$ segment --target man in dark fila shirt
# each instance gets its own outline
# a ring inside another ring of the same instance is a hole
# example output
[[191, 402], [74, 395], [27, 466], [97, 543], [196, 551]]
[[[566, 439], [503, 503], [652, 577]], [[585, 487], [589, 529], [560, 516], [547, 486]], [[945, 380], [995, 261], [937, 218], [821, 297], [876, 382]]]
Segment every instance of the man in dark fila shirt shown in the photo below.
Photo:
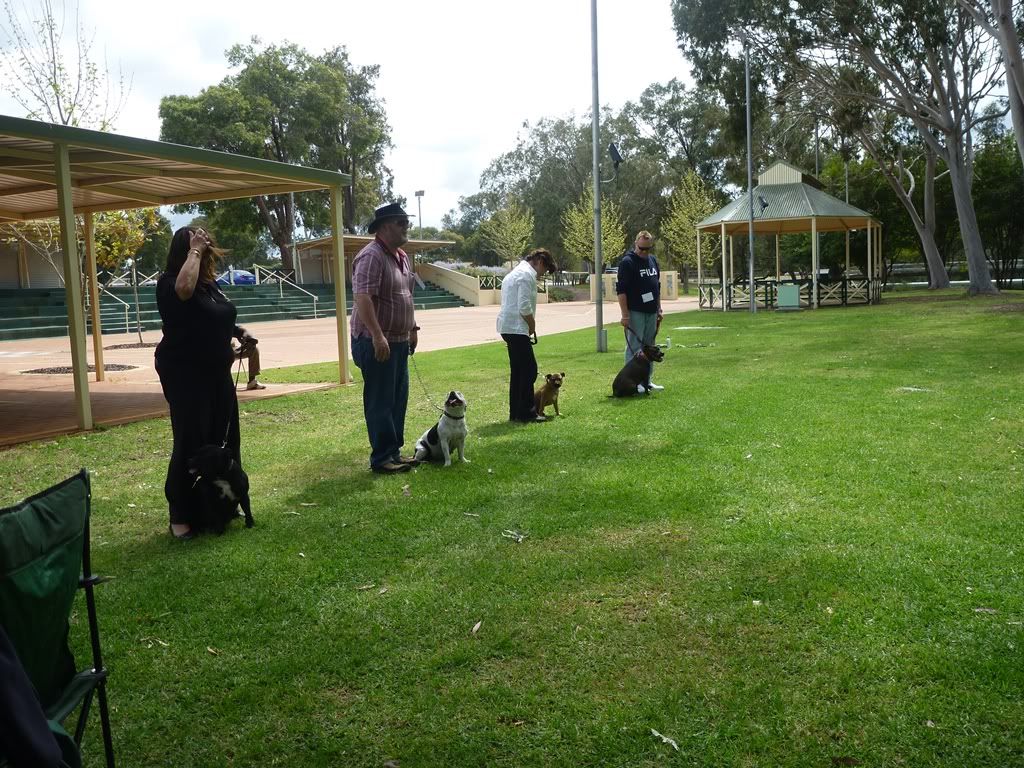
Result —
[[[660, 277], [658, 265], [653, 253], [653, 236], [645, 229], [636, 235], [634, 246], [625, 253], [618, 267], [616, 289], [621, 315], [620, 323], [624, 326], [626, 340], [625, 361], [630, 361], [641, 349], [642, 344], [653, 345], [662, 319], [662, 311], [660, 303]], [[662, 390], [663, 386], [655, 384], [650, 380], [641, 386], [646, 390]]]

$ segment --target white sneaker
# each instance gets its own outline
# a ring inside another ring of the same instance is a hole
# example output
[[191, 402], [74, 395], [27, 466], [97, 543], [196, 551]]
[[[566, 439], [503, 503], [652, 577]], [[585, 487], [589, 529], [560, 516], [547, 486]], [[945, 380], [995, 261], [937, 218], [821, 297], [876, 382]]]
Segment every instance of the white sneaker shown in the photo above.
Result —
[[650, 391], [659, 391], [664, 390], [664, 386], [656, 384], [652, 382], [647, 386]]
[[645, 385], [639, 384], [637, 386], [637, 393], [640, 394], [645, 394], [648, 392], [647, 391], [644, 386]]

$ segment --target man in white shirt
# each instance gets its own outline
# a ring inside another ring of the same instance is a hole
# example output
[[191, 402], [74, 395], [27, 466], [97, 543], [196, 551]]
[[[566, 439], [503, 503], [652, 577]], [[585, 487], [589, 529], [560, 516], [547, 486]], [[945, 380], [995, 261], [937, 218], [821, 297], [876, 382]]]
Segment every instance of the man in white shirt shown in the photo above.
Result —
[[532, 251], [502, 280], [501, 305], [496, 324], [498, 332], [506, 343], [510, 362], [509, 417], [511, 421], [525, 423], [546, 420], [544, 416], [537, 414], [534, 403], [534, 386], [539, 372], [532, 347], [536, 340], [535, 314], [536, 310], [537, 280], [546, 273], [555, 271], [555, 265], [552, 255], [545, 249], [539, 248]]

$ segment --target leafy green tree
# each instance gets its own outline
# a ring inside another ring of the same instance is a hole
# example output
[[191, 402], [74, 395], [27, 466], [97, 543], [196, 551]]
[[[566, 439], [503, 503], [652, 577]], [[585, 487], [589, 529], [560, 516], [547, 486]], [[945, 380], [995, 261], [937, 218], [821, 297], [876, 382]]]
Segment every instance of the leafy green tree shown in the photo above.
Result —
[[1024, 198], [1024, 176], [1021, 172], [1021, 162], [1013, 134], [1004, 130], [997, 130], [989, 133], [978, 151], [975, 162], [976, 182], [974, 186], [975, 200], [979, 214], [979, 225], [985, 239], [988, 257], [997, 284], [1000, 288], [1009, 287], [1015, 274], [1014, 268], [1018, 260], [1024, 261], [1024, 219], [1021, 215], [1021, 202]]
[[[697, 267], [697, 238], [696, 225], [716, 211], [718, 206], [701, 177], [691, 170], [684, 177], [673, 193], [670, 201], [668, 214], [661, 224], [661, 234], [670, 247], [675, 265], [681, 272], [683, 267]], [[706, 268], [713, 266], [719, 257], [719, 236], [702, 238], [701, 267]]]
[[496, 212], [480, 226], [480, 232], [484, 241], [502, 262], [515, 262], [527, 252], [534, 234], [534, 218], [532, 213], [515, 200], [510, 200], [507, 205]]
[[137, 209], [102, 212], [95, 215], [94, 234], [97, 267], [110, 270], [116, 270], [135, 258], [150, 234], [160, 230], [159, 212], [154, 208]]
[[[846, 0], [840, 3], [791, 4], [785, 0], [742, 0], [725, 6], [708, 0], [673, 0], [674, 20], [682, 48], [703, 82], [711, 82], [723, 72], [737, 69], [741, 61], [737, 47], [729, 44], [737, 29], [743, 29], [750, 44], [757, 71], [770, 74], [776, 84], [813, 79], [819, 84], [816, 94], [826, 101], [836, 94], [894, 111], [906, 118], [947, 167], [956, 203], [965, 255], [969, 265], [971, 294], [994, 292], [971, 198], [972, 134], [983, 119], [981, 109], [998, 80], [998, 45], [972, 22], [966, 9], [942, 0]], [[879, 87], [878, 92], [845, 88], [851, 84], [838, 79], [845, 65], [869, 74]]]
[[147, 232], [143, 243], [135, 257], [139, 274], [148, 276], [163, 270], [168, 254], [172, 237], [172, 232], [169, 220], [163, 216], [157, 210], [155, 226]]
[[[563, 242], [567, 257], [558, 265], [564, 269], [569, 268], [578, 269], [584, 259], [595, 264], [594, 215], [594, 197], [592, 184], [587, 184], [579, 200], [565, 211], [561, 218]], [[601, 207], [601, 233], [602, 261], [606, 264], [615, 263], [625, 250], [625, 231], [621, 209], [615, 202], [602, 196]]]
[[[373, 91], [378, 67], [353, 67], [344, 48], [334, 48], [317, 57], [291, 43], [263, 46], [257, 38], [248, 45], [236, 45], [227, 51], [228, 63], [239, 71], [195, 96], [168, 96], [160, 101], [161, 139], [230, 152], [351, 173], [354, 183], [344, 191], [343, 217], [346, 228], [352, 231], [369, 218], [378, 202], [391, 194], [392, 178], [382, 159], [390, 143], [390, 131], [383, 108]], [[292, 242], [300, 222], [309, 234], [320, 234], [329, 227], [326, 192], [293, 195], [261, 195], [242, 202], [218, 202], [181, 206], [184, 210], [209, 216], [223, 238], [261, 226], [280, 253], [283, 265], [292, 267]], [[236, 246], [246, 242], [239, 236]]]

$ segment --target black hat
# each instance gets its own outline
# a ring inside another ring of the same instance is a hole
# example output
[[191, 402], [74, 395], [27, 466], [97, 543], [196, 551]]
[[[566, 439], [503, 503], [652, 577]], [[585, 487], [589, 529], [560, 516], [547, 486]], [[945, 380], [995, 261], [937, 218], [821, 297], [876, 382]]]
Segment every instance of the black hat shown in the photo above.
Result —
[[391, 218], [395, 218], [404, 217], [409, 219], [410, 215], [406, 213], [398, 203], [390, 203], [375, 210], [374, 218], [368, 225], [367, 230], [370, 234], [374, 233], [381, 223]]

